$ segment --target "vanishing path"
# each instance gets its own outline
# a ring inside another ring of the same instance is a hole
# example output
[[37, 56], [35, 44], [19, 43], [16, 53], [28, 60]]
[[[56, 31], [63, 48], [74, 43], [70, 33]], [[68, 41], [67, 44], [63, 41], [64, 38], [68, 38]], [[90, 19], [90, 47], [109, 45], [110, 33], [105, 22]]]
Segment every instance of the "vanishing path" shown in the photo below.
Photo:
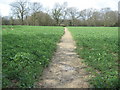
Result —
[[55, 54], [52, 59], [51, 63], [50, 63], [49, 67], [44, 70], [43, 75], [40, 81], [39, 83], [38, 81], [38, 85], [39, 87], [48, 88], [88, 88], [90, 87], [87, 80], [89, 75], [87, 74], [89, 73], [85, 72], [85, 68], [86, 66], [82, 63], [80, 58], [78, 58], [78, 55], [74, 52], [76, 51], [74, 51], [76, 47], [75, 48], [75, 43], [72, 37], [70, 32], [69, 32], [66, 27], [65, 29], [65, 33], [62, 38], [60, 43], [58, 45], [57, 50]]

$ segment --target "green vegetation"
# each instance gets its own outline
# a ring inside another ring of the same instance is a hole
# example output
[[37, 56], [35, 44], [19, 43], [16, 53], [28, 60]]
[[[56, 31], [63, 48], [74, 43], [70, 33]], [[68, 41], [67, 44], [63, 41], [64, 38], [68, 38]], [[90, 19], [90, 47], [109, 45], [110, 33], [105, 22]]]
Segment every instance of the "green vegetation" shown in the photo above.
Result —
[[[42, 70], [43, 72], [44, 67], [47, 67], [54, 52], [56, 48], [56, 44], [60, 39], [63, 34], [63, 27], [59, 27], [29, 26], [3, 26], [3, 31], [2, 29], [3, 34], [2, 49], [2, 68], [3, 77], [2, 75], [3, 83], [2, 81], [3, 88], [6, 87], [23, 87], [21, 88], [28, 87], [34, 87], [34, 83], [38, 80], [39, 76], [42, 75]], [[112, 88], [119, 87], [120, 81], [119, 83], [118, 74], [118, 32], [117, 27], [68, 27], [72, 34], [76, 42], [77, 47], [76, 51], [86, 64], [89, 66], [88, 69], [95, 77], [91, 78], [90, 82], [94, 87], [99, 88]]]
[[55, 51], [56, 47], [56, 44], [59, 40], [63, 34], [63, 28], [61, 27], [56, 27], [32, 26], [3, 26], [3, 31], [2, 52], [2, 58], [3, 78], [3, 83], [2, 81], [3, 88], [8, 87], [32, 87], [34, 86], [34, 82], [38, 79], [42, 72], [44, 67], [48, 66], [49, 63], [54, 51]]
[[69, 29], [72, 33], [74, 38], [76, 41], [77, 47], [76, 51], [79, 55], [80, 57], [84, 59], [84, 62], [92, 69], [89, 69], [89, 71], [91, 70], [92, 74], [97, 77], [92, 77], [92, 79], [90, 81], [93, 86], [97, 88], [112, 88], [119, 87], [120, 83], [117, 81], [119, 81], [118, 76], [118, 32], [117, 27], [69, 27]]

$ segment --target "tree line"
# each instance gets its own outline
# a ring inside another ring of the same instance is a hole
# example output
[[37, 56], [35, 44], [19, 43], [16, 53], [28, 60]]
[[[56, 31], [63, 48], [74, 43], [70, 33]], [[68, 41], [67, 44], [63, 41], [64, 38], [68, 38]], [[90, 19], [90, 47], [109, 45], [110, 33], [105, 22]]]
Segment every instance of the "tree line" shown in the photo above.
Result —
[[2, 24], [5, 25], [25, 25], [42, 26], [76, 26], [118, 26], [118, 11], [114, 11], [107, 7], [106, 8], [102, 8], [99, 10], [92, 8], [85, 9], [80, 11], [80, 10], [75, 7], [68, 7], [68, 6], [67, 2], [61, 3], [63, 4], [56, 3], [52, 9], [45, 9], [41, 3], [37, 2], [29, 2], [25, 0], [19, 0], [10, 4], [11, 8], [12, 15], [8, 18], [9, 17], [2, 17]]

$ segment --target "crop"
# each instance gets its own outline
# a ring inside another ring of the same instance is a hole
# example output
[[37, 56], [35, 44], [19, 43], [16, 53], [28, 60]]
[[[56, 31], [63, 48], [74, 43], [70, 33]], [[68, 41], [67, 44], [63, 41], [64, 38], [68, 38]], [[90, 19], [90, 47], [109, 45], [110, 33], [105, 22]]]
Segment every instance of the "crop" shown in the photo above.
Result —
[[90, 81], [90, 82], [94, 87], [99, 88], [118, 88], [120, 84], [118, 77], [118, 28], [116, 27], [69, 27], [69, 29], [71, 32], [76, 42], [77, 47], [76, 51], [79, 55], [81, 59], [82, 58], [88, 67], [88, 68], [91, 67], [91, 69], [89, 69], [95, 77], [92, 77]]
[[38, 80], [39, 80], [40, 75], [42, 75], [42, 72], [45, 67], [47, 67], [53, 55], [53, 53], [56, 49], [56, 43], [59, 42], [60, 39], [63, 34], [63, 28], [61, 27], [53, 27], [35, 26], [3, 26], [2, 35], [3, 40], [2, 41], [2, 80], [3, 78], [2, 84], [3, 88], [12, 87], [17, 87], [21, 88], [28, 87], [26, 88], [34, 87], [34, 83]]

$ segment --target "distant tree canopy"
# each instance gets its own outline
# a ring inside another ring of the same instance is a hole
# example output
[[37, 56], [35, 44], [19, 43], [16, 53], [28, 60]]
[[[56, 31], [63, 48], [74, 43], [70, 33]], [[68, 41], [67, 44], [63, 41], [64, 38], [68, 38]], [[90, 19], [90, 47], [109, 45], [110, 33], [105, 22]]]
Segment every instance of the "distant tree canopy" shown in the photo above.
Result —
[[118, 26], [118, 11], [114, 11], [109, 8], [103, 8], [100, 10], [95, 9], [91, 8], [85, 9], [80, 11], [80, 10], [75, 7], [69, 7], [67, 6], [67, 2], [65, 2], [62, 4], [56, 3], [52, 9], [49, 9], [45, 10], [42, 5], [41, 3], [37, 2], [30, 3], [25, 0], [19, 0], [10, 4], [12, 13], [12, 15], [8, 17], [2, 17], [2, 24], [5, 25], [26, 25], [43, 26], [58, 26], [62, 25], [75, 26]]

